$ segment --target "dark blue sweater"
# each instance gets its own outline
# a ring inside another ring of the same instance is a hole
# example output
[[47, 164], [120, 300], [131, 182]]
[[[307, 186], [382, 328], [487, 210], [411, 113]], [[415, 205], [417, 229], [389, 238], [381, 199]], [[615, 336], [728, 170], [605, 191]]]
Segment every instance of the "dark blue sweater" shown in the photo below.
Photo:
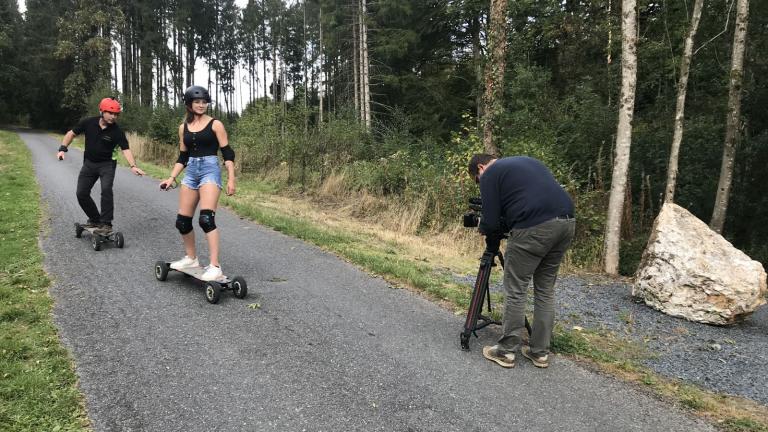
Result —
[[[571, 199], [544, 164], [534, 158], [519, 156], [498, 159], [485, 170], [480, 178], [480, 187], [483, 209], [479, 229], [482, 234], [498, 234], [513, 228], [528, 228], [559, 216], [574, 216], [574, 207]], [[502, 227], [502, 216], [506, 227]]]

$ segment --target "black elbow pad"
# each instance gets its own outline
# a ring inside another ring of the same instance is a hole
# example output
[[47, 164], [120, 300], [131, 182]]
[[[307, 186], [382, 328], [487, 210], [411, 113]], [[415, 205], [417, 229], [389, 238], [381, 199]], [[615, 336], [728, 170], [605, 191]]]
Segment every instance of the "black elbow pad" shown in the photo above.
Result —
[[189, 159], [189, 152], [187, 151], [180, 151], [179, 156], [176, 162], [181, 164], [186, 167]]
[[230, 161], [234, 162], [235, 158], [235, 153], [231, 146], [228, 145], [220, 148], [221, 152], [225, 161]]

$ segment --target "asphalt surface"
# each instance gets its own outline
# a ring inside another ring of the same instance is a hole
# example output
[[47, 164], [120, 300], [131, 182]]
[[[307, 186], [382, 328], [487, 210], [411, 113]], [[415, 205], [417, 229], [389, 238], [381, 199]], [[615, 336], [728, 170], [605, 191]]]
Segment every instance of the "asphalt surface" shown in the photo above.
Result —
[[[458, 341], [464, 319], [408, 291], [391, 288], [388, 284], [315, 247], [239, 218], [227, 209], [217, 212], [217, 225], [222, 230], [222, 269], [230, 276], [242, 275], [248, 282], [250, 295], [242, 301], [225, 292], [217, 306], [206, 303], [200, 284], [174, 273], [164, 283], [154, 279], [153, 266], [157, 259], [176, 259], [183, 251], [175, 226], [178, 192], [159, 192], [157, 180], [136, 177], [121, 167], [115, 179], [116, 229], [125, 234], [124, 250], [106, 245], [101, 252], [93, 251], [88, 238], [75, 239], [73, 223], [86, 219], [75, 199], [75, 185], [83, 154], [73, 148], [64, 162], [54, 159], [58, 142], [43, 134], [20, 132], [33, 154], [36, 173], [50, 223], [40, 236], [48, 272], [56, 279], [50, 291], [55, 301], [54, 318], [64, 344], [72, 352], [94, 431], [520, 431], [710, 431], [711, 426], [626, 384], [586, 370], [561, 357], [555, 357], [549, 369], [537, 369], [521, 357], [515, 369], [504, 369], [482, 358], [481, 345], [493, 343], [497, 328], [480, 331], [481, 338], [471, 340], [472, 352], [460, 351]], [[202, 262], [207, 263], [201, 231], [196, 227]]]

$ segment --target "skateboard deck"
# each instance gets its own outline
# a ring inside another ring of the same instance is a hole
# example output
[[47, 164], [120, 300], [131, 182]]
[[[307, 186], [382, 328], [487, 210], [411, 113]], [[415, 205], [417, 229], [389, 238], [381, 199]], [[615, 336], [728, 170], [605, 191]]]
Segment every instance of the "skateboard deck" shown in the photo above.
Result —
[[99, 235], [103, 237], [107, 237], [111, 235], [115, 232], [113, 229], [108, 231], [109, 232], [105, 233], [101, 232], [97, 233], [95, 231], [100, 228], [96, 227], [92, 227], [76, 223], [76, 228], [79, 228], [90, 233], [94, 235]]
[[162, 260], [156, 262], [154, 270], [156, 279], [160, 281], [165, 281], [170, 271], [175, 271], [194, 278], [203, 283], [205, 291], [205, 296], [207, 301], [214, 304], [219, 301], [221, 291], [227, 290], [232, 291], [235, 297], [242, 299], [246, 297], [248, 291], [246, 282], [241, 276], [236, 276], [230, 279], [226, 276], [214, 281], [203, 281], [201, 278], [205, 270], [201, 267], [194, 267], [178, 270], [170, 268], [170, 262]]
[[[170, 268], [170, 263], [167, 263], [169, 267], [169, 270], [171, 270], [186, 274], [199, 280], [202, 281], [201, 277], [206, 270], [202, 267], [194, 267], [186, 268], [179, 270]], [[214, 281], [222, 284], [228, 284], [231, 280], [227, 276], [223, 275], [224, 276]]]
[[81, 238], [83, 231], [88, 232], [91, 236], [92, 246], [95, 251], [99, 251], [101, 248], [101, 244], [107, 242], [113, 242], [119, 248], [123, 248], [124, 244], [124, 237], [121, 232], [112, 229], [107, 232], [97, 232], [98, 227], [86, 226], [85, 224], [75, 223], [75, 238]]

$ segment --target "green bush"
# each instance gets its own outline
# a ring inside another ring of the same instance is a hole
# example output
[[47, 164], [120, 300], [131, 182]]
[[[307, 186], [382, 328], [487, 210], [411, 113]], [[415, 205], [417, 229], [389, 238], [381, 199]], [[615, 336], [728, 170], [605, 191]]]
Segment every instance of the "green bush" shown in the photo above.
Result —
[[310, 178], [322, 179], [331, 172], [339, 170], [351, 161], [360, 159], [370, 152], [371, 139], [357, 121], [344, 115], [326, 115], [327, 121], [320, 128], [307, 125], [309, 113], [295, 107], [283, 113], [281, 107], [267, 102], [261, 102], [250, 105], [233, 128], [232, 139], [244, 153], [240, 163], [244, 171], [264, 173], [283, 165], [289, 172], [289, 181], [299, 183], [305, 182]]
[[148, 126], [147, 135], [152, 139], [161, 144], [174, 145], [178, 145], [179, 141], [178, 130], [179, 126], [184, 119], [185, 111], [183, 107], [171, 107], [166, 105], [162, 105], [155, 108], [152, 113]]

